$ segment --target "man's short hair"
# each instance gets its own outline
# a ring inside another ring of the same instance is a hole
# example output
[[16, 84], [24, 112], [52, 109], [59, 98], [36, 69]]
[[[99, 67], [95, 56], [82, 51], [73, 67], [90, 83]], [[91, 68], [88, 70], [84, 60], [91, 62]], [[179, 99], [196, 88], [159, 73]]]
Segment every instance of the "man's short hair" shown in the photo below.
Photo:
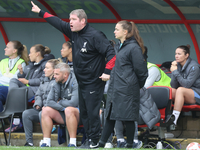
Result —
[[70, 68], [68, 64], [62, 62], [58, 64], [55, 66], [55, 69], [60, 69], [61, 72], [66, 72], [70, 73]]
[[73, 10], [70, 14], [70, 15], [73, 14], [77, 15], [77, 16], [81, 21], [84, 17], [85, 20], [85, 23], [87, 23], [87, 15], [83, 9], [77, 9]]

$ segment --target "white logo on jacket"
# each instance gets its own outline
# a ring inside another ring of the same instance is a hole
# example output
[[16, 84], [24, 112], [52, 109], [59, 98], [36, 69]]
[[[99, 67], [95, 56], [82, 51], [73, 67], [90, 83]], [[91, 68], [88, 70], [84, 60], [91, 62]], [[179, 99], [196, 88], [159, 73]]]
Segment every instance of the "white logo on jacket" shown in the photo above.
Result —
[[72, 94], [68, 88], [67, 90], [68, 92], [68, 96], [72, 96]]
[[95, 91], [91, 91], [90, 94], [96, 93], [95, 92]]
[[83, 49], [82, 47], [81, 52], [87, 52], [86, 46], [87, 42], [84, 42]]

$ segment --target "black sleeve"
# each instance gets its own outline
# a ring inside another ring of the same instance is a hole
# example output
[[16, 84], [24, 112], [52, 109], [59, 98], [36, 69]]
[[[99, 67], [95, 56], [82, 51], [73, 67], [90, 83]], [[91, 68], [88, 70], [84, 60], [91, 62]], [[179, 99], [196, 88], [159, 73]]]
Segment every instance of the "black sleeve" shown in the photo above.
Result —
[[129, 51], [131, 52], [130, 55], [130, 59], [132, 62], [133, 67], [136, 74], [137, 75], [140, 87], [141, 89], [144, 86], [146, 79], [148, 76], [147, 62], [145, 60], [144, 62], [144, 57], [143, 57], [141, 48], [138, 46], [136, 46], [132, 49], [134, 50]]
[[94, 43], [95, 41], [95, 47], [99, 52], [100, 53], [104, 55], [105, 55], [105, 56], [107, 63], [106, 61], [106, 66], [104, 72], [106, 74], [110, 74], [111, 71], [115, 64], [115, 58], [116, 60], [115, 53], [113, 46], [110, 43], [108, 39], [106, 37], [102, 32], [97, 32], [95, 38]]
[[39, 13], [39, 16], [43, 18], [50, 24], [60, 31], [64, 34], [69, 38], [71, 39], [71, 34], [72, 36], [71, 32], [72, 34], [69, 23], [64, 21], [57, 17], [48, 13], [43, 11], [42, 9]]

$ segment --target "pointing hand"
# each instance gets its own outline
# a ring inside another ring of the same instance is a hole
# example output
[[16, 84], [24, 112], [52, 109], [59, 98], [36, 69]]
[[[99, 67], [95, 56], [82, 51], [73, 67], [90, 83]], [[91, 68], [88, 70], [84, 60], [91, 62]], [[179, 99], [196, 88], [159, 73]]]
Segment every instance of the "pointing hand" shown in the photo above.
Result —
[[36, 13], [39, 13], [41, 9], [31, 1], [32, 7], [32, 11]]

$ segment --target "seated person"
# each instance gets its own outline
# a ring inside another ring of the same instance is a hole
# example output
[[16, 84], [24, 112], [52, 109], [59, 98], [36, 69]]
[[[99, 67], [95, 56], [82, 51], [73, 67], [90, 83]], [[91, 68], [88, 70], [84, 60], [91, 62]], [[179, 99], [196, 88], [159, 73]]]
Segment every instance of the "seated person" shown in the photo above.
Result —
[[[41, 81], [43, 81], [44, 75], [44, 70], [46, 62], [50, 59], [53, 59], [54, 57], [53, 55], [49, 54], [52, 51], [47, 47], [40, 44], [37, 44], [31, 47], [29, 57], [31, 62], [23, 69], [21, 65], [18, 66], [19, 71], [18, 75], [18, 79], [14, 78], [10, 80], [9, 86], [9, 90], [13, 88], [22, 87], [27, 87], [28, 89], [28, 99], [32, 98], [35, 94], [39, 86]], [[21, 123], [19, 118], [14, 118], [12, 127], [11, 132], [18, 130], [18, 129], [22, 128], [22, 123]], [[10, 131], [10, 127], [6, 129], [5, 132], [9, 132]], [[46, 55], [44, 54], [48, 54], [49, 55]]]
[[2, 59], [0, 63], [0, 112], [2, 112], [4, 108], [3, 107], [3, 106], [6, 101], [8, 90], [9, 83], [12, 78], [18, 78], [17, 75], [19, 72], [18, 68], [17, 67], [20, 63], [23, 69], [28, 63], [28, 56], [27, 47], [19, 42], [20, 41], [11, 41], [7, 43], [5, 50], [5, 56], [8, 56], [8, 58]]
[[[72, 54], [72, 45], [70, 41], [66, 41], [68, 42], [64, 42], [62, 46], [61, 53], [62, 58], [58, 58], [59, 60], [63, 62], [68, 64], [70, 66], [71, 72], [73, 69]], [[53, 133], [56, 129], [56, 125], [53, 125], [52, 132]], [[58, 133], [59, 135], [59, 132]]]
[[55, 67], [54, 72], [54, 77], [56, 82], [55, 84], [51, 86], [51, 89], [47, 98], [47, 102], [45, 108], [44, 106], [42, 110], [41, 121], [43, 133], [43, 143], [40, 147], [50, 147], [51, 145], [51, 131], [53, 126], [53, 122], [56, 122], [60, 124], [64, 124], [66, 125], [69, 132], [70, 140], [68, 147], [76, 147], [76, 135], [79, 119], [79, 112], [78, 105], [79, 101], [78, 96], [78, 85], [74, 74], [70, 69], [69, 65], [65, 63], [60, 63]]
[[[147, 62], [148, 74], [147, 80], [146, 81], [144, 87], [147, 88], [151, 86], [167, 86], [171, 87], [170, 85], [170, 81], [171, 81], [170, 77], [166, 75], [164, 71], [163, 71], [155, 64], [148, 62]], [[147, 53], [148, 49], [147, 51], [147, 47], [145, 47], [145, 51], [144, 56], [145, 60], [147, 61], [148, 56]]]
[[50, 59], [52, 60], [48, 60], [45, 66], [44, 73], [45, 73], [45, 77], [43, 81], [40, 84], [39, 88], [36, 93], [35, 98], [35, 102], [32, 109], [28, 109], [23, 112], [22, 117], [25, 132], [26, 140], [26, 144], [23, 146], [33, 146], [33, 139], [32, 135], [33, 129], [33, 122], [39, 123], [40, 121], [39, 114], [41, 113], [42, 109], [42, 107], [46, 105], [46, 102], [48, 94], [49, 93], [51, 84], [54, 83], [54, 79], [53, 75], [55, 66], [60, 62], [56, 59]]
[[189, 104], [193, 104], [197, 103], [200, 104], [200, 65], [194, 60], [189, 57], [190, 55], [190, 51], [188, 47], [183, 45], [179, 46], [178, 46], [175, 52], [175, 61], [173, 61], [170, 69], [172, 73], [171, 77], [172, 97], [174, 101], [174, 109], [172, 114], [175, 116], [174, 125], [176, 125], [181, 111], [184, 104], [184, 103]]
[[163, 62], [160, 67], [160, 69], [164, 71], [166, 73], [170, 73], [171, 72], [170, 69], [172, 61], [165, 61], [167, 62]]
[[73, 71], [72, 53], [72, 45], [70, 41], [66, 41], [68, 42], [63, 43], [61, 51], [62, 61], [68, 64]]
[[[170, 83], [171, 79], [156, 65], [152, 63], [147, 62], [148, 74], [148, 76], [145, 83], [144, 88], [147, 88], [151, 86], [169, 86], [170, 88]], [[119, 148], [125, 147], [126, 143], [123, 133], [124, 129], [123, 124], [121, 121], [116, 121], [115, 128], [117, 139], [117, 147], [121, 147]], [[138, 123], [139, 122], [135, 121], [135, 129], [134, 140], [133, 147], [138, 149], [142, 147], [142, 141], [140, 141], [139, 142], [137, 133], [138, 131]], [[140, 99], [142, 99], [145, 94], [149, 94], [144, 92], [146, 90], [142, 88], [141, 90], [140, 88], [140, 94], [142, 94], [143, 93], [144, 95], [140, 95]], [[145, 47], [145, 51], [143, 55], [145, 60], [146, 62], [148, 57], [147, 52], [147, 47]], [[148, 109], [152, 109], [148, 107], [150, 106], [144, 106]], [[141, 103], [140, 104], [141, 106]], [[155, 119], [156, 121], [156, 118]]]

